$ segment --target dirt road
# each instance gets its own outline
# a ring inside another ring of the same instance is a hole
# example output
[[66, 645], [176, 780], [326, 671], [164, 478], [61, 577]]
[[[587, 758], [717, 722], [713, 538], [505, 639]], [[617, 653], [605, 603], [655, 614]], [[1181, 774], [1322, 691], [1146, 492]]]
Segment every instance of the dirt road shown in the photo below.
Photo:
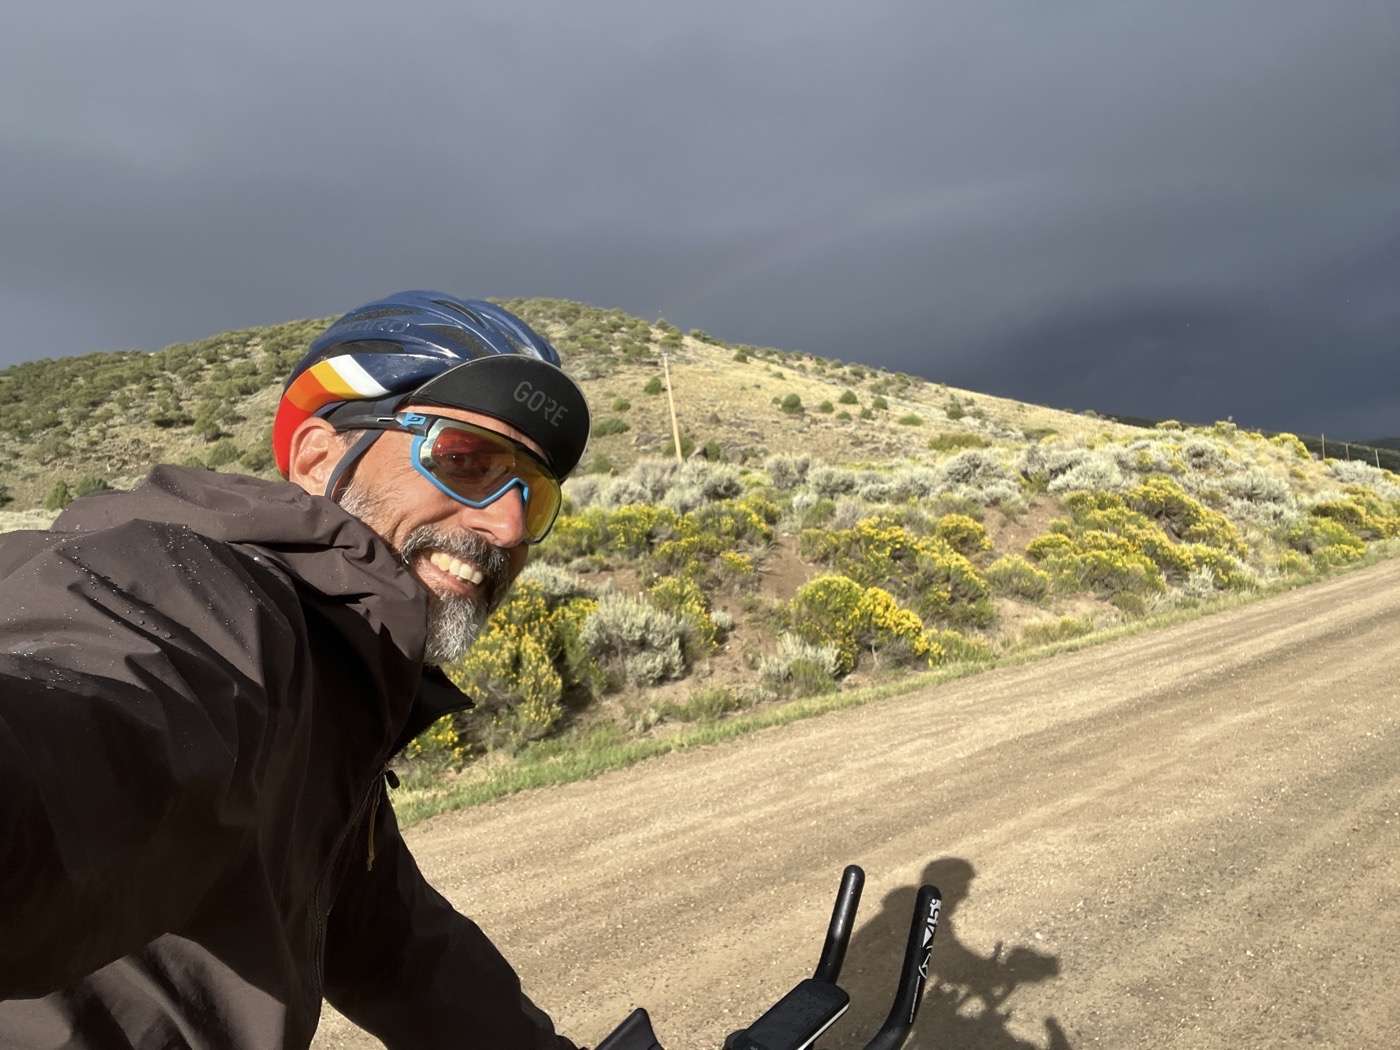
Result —
[[[1400, 570], [1394, 562], [1182, 626], [767, 731], [715, 749], [664, 757], [599, 779], [437, 818], [408, 834], [422, 867], [444, 893], [494, 935], [532, 993], [576, 1039], [594, 1043], [636, 1004], [648, 1006], [667, 1050], [711, 1050], [814, 966], [842, 865], [860, 862], [869, 877], [843, 980], [855, 1003], [822, 1047], [859, 1048], [885, 1015], [916, 885], [928, 878], [945, 891], [945, 919], [933, 958], [938, 984], [927, 999], [910, 1047], [1393, 1047], [1400, 1041]], [[328, 1012], [315, 1046], [323, 1049], [379, 1045]]]

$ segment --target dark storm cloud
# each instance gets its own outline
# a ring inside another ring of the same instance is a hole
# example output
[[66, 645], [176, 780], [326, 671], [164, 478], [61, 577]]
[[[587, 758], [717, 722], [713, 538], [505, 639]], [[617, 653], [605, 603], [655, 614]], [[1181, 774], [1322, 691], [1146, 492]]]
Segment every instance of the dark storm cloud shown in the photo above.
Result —
[[435, 286], [470, 294], [568, 296], [701, 327], [724, 337], [879, 363], [960, 384], [1066, 406], [1369, 435], [1400, 432], [1400, 73], [1400, 24], [1390, 3], [955, 3], [938, 4], [532, 4], [480, 8], [451, 4], [194, 7], [77, 4], [31, 10], [0, 43], [0, 302], [8, 322], [0, 360], [164, 343], [241, 325], [335, 311], [397, 287]]

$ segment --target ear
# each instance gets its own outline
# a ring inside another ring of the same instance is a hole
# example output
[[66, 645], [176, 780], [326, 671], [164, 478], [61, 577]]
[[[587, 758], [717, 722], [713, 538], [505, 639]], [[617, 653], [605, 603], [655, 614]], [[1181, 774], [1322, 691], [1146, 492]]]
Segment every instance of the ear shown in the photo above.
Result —
[[292, 434], [289, 451], [289, 481], [299, 485], [315, 496], [322, 494], [333, 470], [344, 451], [343, 443], [331, 424], [320, 418], [312, 417], [302, 422]]

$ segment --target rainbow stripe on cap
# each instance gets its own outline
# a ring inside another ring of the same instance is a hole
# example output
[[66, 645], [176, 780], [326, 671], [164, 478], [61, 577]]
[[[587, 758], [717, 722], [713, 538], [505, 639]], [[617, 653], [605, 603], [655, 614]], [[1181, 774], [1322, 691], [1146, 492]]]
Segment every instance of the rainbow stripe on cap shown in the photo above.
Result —
[[346, 354], [323, 359], [305, 370], [292, 381], [282, 395], [274, 422], [273, 443], [278, 470], [285, 478], [289, 472], [290, 444], [292, 434], [301, 423], [329, 404], [352, 400], [376, 399], [388, 396], [392, 391], [380, 383], [353, 355]]

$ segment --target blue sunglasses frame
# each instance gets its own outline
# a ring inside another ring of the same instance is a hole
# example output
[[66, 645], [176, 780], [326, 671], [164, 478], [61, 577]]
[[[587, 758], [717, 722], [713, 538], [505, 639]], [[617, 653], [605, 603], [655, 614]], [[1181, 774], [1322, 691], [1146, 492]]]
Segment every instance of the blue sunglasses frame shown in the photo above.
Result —
[[458, 429], [504, 443], [519, 457], [535, 465], [542, 477], [554, 480], [556, 497], [553, 513], [539, 534], [527, 536], [525, 542], [531, 544], [541, 542], [552, 529], [562, 506], [560, 483], [543, 459], [521, 443], [495, 431], [453, 418], [413, 412], [404, 412], [391, 416], [380, 416], [355, 422], [344, 429], [361, 429], [373, 431], [398, 431], [413, 434], [410, 450], [410, 464], [437, 489], [459, 503], [475, 509], [482, 509], [496, 502], [514, 488], [519, 488], [528, 528], [530, 498], [532, 493], [530, 484], [518, 474], [511, 477], [495, 491], [481, 499], [473, 500], [451, 489], [433, 471], [432, 452], [433, 444], [443, 429]]

